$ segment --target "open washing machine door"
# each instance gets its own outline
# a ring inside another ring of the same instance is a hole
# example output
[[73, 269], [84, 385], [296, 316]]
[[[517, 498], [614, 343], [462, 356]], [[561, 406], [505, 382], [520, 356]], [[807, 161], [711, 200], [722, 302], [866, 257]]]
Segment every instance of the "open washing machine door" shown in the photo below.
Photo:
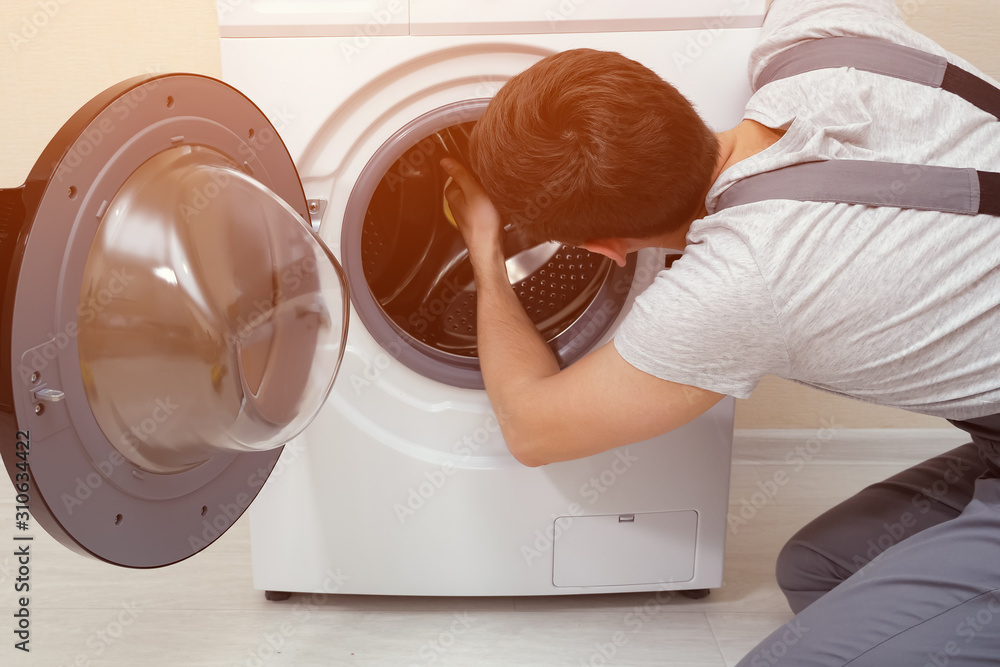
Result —
[[0, 273], [3, 277], [0, 358], [0, 452], [17, 492], [17, 504], [67, 547], [110, 563], [139, 568], [168, 565], [195, 554], [227, 530], [250, 504], [272, 471], [284, 444], [310, 424], [329, 394], [345, 349], [349, 307], [344, 271], [309, 225], [309, 208], [293, 161], [273, 126], [250, 100], [223, 82], [197, 75], [177, 74], [130, 79], [106, 90], [78, 111], [51, 140], [22, 187], [0, 191]]

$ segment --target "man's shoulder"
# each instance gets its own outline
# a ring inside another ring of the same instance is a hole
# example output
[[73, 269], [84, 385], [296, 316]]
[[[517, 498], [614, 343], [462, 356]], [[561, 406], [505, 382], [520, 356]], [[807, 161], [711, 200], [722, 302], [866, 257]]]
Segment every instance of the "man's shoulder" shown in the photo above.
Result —
[[866, 37], [895, 42], [919, 48], [921, 42], [929, 42], [905, 23], [894, 0], [775, 0], [768, 9], [763, 28], [757, 43], [751, 53], [748, 68], [750, 79], [756, 90], [755, 83], [759, 75], [775, 56], [804, 41], [837, 36], [849, 36]]

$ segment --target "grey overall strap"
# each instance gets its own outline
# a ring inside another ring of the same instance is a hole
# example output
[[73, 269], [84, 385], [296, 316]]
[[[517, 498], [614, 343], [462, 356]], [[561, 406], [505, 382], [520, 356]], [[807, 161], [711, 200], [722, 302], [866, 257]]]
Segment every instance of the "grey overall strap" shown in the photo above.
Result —
[[939, 88], [960, 96], [981, 109], [1000, 119], [1000, 89], [979, 77], [950, 63], [943, 57], [901, 45], [868, 38], [846, 37], [829, 37], [801, 43], [777, 55], [762, 72], [756, 82], [758, 88], [776, 80], [824, 68], [849, 67], [919, 83], [934, 88]]
[[888, 206], [974, 215], [980, 213], [981, 193], [979, 174], [974, 168], [929, 167], [920, 165], [848, 160], [828, 160], [798, 164], [744, 178], [731, 185], [722, 195], [716, 210], [770, 199], [857, 204], [872, 206]]
[[[983, 214], [1000, 215], [1000, 174], [969, 169], [847, 160], [828, 160], [795, 165], [745, 178], [732, 185], [720, 197], [715, 211], [733, 206], [774, 199], [831, 202], [939, 211], [971, 215]], [[945, 58], [900, 45], [864, 38], [834, 37], [809, 41], [782, 52], [763, 71], [757, 82], [759, 87], [779, 79], [823, 68], [851, 67], [950, 91], [1000, 119], [1000, 90], [984, 80], [947, 62]]]

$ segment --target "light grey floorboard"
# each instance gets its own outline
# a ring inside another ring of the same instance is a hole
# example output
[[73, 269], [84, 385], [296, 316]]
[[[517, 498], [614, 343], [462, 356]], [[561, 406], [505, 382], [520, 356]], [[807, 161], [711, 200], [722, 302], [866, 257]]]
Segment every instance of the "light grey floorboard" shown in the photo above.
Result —
[[204, 553], [174, 566], [155, 570], [124, 570], [71, 553], [33, 525], [31, 576], [31, 654], [13, 649], [13, 614], [17, 607], [17, 562], [13, 555], [14, 505], [11, 492], [0, 492], [0, 619], [0, 665], [53, 667], [266, 666], [399, 666], [422, 665], [579, 667], [604, 665], [688, 667], [733, 665], [769, 633], [792, 618], [773, 577], [774, 560], [782, 544], [803, 524], [864, 486], [965, 441], [951, 430], [873, 432], [830, 430], [786, 432], [738, 432], [734, 452], [724, 586], [702, 600], [652, 593], [512, 598], [403, 598], [372, 596], [295, 596], [282, 603], [269, 602], [252, 586], [248, 523], [244, 518]]

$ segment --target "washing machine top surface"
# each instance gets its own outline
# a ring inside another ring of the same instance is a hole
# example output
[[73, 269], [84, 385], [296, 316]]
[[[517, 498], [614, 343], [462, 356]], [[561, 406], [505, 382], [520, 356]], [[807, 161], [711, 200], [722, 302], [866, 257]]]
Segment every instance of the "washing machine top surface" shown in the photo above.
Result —
[[627, 32], [632, 31], [721, 29], [759, 26], [766, 9], [766, 0], [596, 0], [564, 0], [558, 3], [539, 3], [535, 0], [366, 0], [347, 3], [340, 0], [318, 0], [308, 3], [285, 3], [280, 0], [260, 0], [250, 3], [223, 0], [217, 4], [222, 37], [286, 37], [345, 36], [357, 38], [357, 48], [363, 49], [366, 38], [409, 35], [462, 35], [539, 34], [569, 32]]

